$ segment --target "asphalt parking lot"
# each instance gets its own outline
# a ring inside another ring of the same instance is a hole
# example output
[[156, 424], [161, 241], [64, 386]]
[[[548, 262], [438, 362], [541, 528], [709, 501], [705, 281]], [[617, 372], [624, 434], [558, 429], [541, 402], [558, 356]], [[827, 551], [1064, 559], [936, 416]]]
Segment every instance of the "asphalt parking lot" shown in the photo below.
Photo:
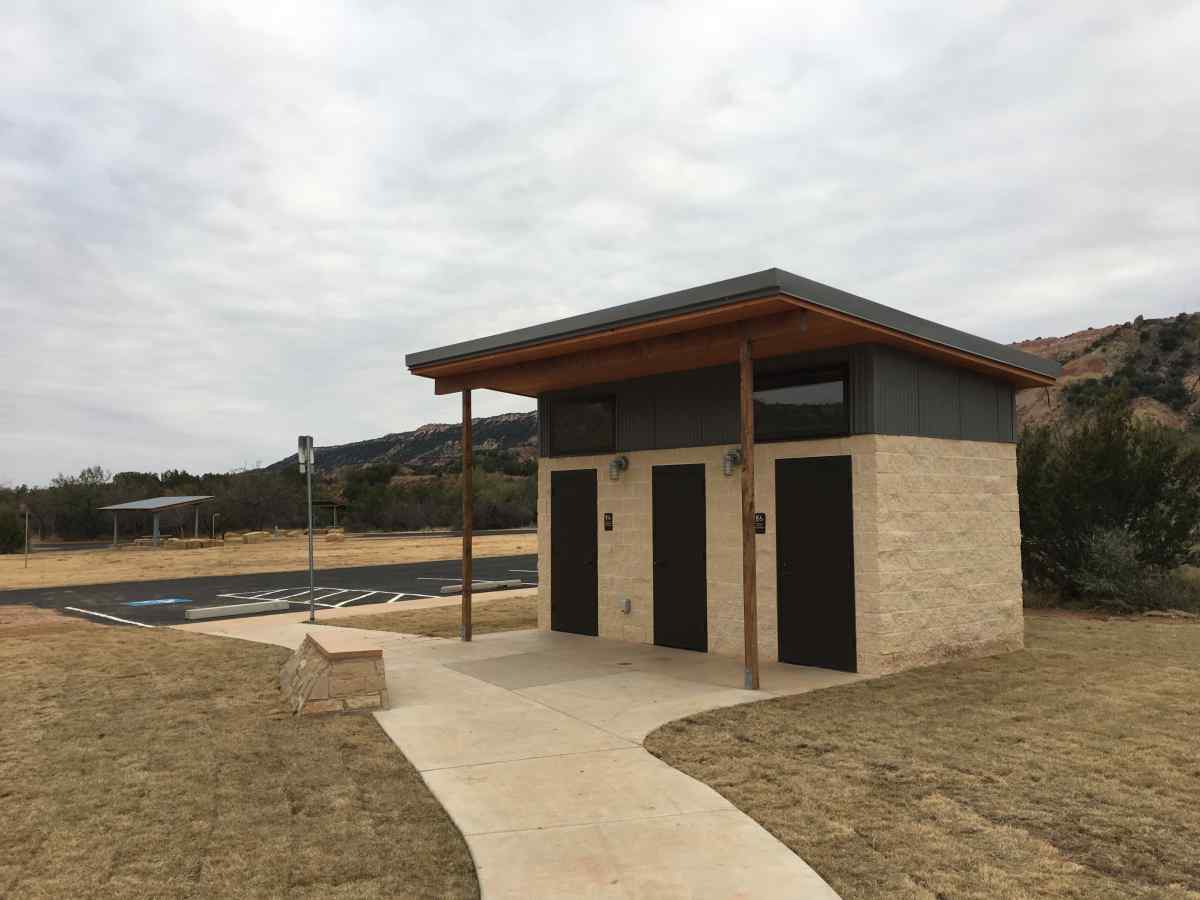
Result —
[[[170, 625], [184, 622], [186, 609], [233, 605], [260, 600], [286, 600], [292, 610], [308, 606], [308, 570], [278, 572], [108, 584], [0, 592], [0, 604], [27, 603], [114, 625]], [[461, 583], [462, 568], [460, 559], [415, 563], [316, 570], [316, 600], [320, 608], [402, 603], [408, 599], [440, 595], [441, 586]], [[537, 558], [535, 554], [514, 556], [476, 558], [473, 563], [473, 581], [519, 579], [523, 585], [537, 585]]]

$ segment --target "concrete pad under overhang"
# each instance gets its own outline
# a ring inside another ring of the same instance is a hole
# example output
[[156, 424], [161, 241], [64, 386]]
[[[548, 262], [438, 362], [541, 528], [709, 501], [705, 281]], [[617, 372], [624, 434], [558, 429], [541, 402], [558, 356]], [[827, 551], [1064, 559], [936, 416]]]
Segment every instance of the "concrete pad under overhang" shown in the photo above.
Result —
[[837, 896], [802, 859], [713, 791], [648, 754], [640, 743], [649, 730], [680, 716], [722, 706], [853, 683], [863, 676], [776, 664], [763, 666], [763, 692], [741, 690], [741, 661], [693, 652], [536, 630], [479, 635], [472, 643], [264, 618], [211, 623], [185, 628], [295, 647], [309, 629], [346, 631], [356, 644], [372, 644], [383, 649], [392, 707], [374, 716], [414, 765], [467, 838], [485, 897], [751, 897], [827, 898]]

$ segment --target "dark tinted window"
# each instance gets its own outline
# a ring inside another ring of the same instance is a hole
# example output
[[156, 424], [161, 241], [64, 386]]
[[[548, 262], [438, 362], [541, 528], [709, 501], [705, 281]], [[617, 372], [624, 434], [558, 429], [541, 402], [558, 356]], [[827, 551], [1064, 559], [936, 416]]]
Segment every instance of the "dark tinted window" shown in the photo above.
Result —
[[754, 395], [755, 439], [766, 441], [846, 434], [849, 430], [845, 397], [845, 375], [839, 372], [810, 372], [760, 376], [756, 378]]
[[569, 454], [603, 452], [611, 451], [614, 447], [614, 401], [612, 397], [581, 399], [557, 399], [552, 402], [551, 417], [551, 451], [555, 454]]

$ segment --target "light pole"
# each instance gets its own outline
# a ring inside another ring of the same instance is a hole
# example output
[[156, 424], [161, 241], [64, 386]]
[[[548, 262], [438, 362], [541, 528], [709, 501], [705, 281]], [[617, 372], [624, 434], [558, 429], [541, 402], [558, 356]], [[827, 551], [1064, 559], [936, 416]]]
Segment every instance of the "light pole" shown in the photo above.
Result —
[[312, 481], [312, 471], [315, 465], [315, 456], [312, 436], [302, 436], [298, 440], [298, 458], [301, 472], [306, 474], [308, 556], [309, 568], [309, 623], [315, 623], [315, 588], [314, 565], [313, 534]]

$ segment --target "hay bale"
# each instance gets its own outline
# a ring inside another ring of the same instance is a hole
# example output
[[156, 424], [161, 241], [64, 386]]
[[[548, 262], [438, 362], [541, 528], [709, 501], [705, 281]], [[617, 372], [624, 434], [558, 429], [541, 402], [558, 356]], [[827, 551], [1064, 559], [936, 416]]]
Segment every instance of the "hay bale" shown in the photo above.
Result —
[[245, 543], [250, 544], [260, 543], [269, 541], [271, 537], [270, 533], [265, 531], [252, 531], [247, 533], [243, 537]]
[[224, 539], [224, 544], [240, 544], [245, 543], [243, 535], [236, 533], [227, 533]]
[[345, 537], [343, 533], [339, 531], [328, 531], [325, 536], [325, 540], [328, 542], [341, 542], [345, 540]]

